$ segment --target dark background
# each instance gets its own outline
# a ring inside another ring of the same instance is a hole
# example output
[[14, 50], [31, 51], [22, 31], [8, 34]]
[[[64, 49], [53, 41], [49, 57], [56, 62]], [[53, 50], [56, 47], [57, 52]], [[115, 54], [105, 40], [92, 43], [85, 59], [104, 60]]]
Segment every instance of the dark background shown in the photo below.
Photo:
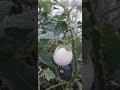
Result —
[[37, 90], [38, 77], [37, 58], [37, 37], [38, 21], [38, 10], [37, 6], [38, 6], [37, 0], [0, 0], [0, 90]]
[[118, 0], [83, 0], [83, 9], [82, 7], [83, 15], [82, 27], [83, 33], [83, 68], [83, 81], [82, 79], [83, 90], [120, 90], [120, 1]]

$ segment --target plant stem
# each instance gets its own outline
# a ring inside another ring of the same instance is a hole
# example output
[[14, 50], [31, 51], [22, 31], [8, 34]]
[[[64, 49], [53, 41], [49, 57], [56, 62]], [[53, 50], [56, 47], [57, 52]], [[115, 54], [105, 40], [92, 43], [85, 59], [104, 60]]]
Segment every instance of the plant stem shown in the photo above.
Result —
[[71, 29], [72, 41], [72, 48], [73, 54], [74, 66], [74, 73], [73, 71], [74, 75], [77, 71], [77, 58], [76, 45], [75, 37]]
[[[73, 54], [74, 66], [74, 73], [73, 71], [74, 74], [77, 73], [77, 55], [76, 46], [76, 42], [75, 38], [76, 40], [73, 30], [73, 29], [70, 25], [70, 30], [69, 30], [71, 34], [72, 40], [72, 48]], [[70, 13], [69, 11], [68, 18], [69, 23], [67, 24], [71, 25], [71, 20], [69, 15]]]
[[[70, 81], [67, 85], [65, 89], [66, 90], [70, 89], [73, 85], [74, 83], [75, 78], [76, 79], [78, 73], [77, 72], [77, 55], [76, 46], [76, 42], [75, 38], [76, 40], [74, 33], [72, 29], [73, 29], [70, 25], [70, 31], [72, 39], [72, 44], [73, 58], [74, 67], [73, 71], [74, 69], [71, 80]], [[70, 15], [69, 17], [68, 15], [69, 24], [71, 25]]]
[[60, 83], [52, 86], [46, 89], [47, 90], [49, 90], [53, 88], [53, 89], [61, 85], [67, 84], [65, 81], [64, 83]]
[[[56, 73], [56, 77], [59, 78], [59, 74], [57, 68], [54, 68]], [[58, 82], [61, 83], [62, 83], [62, 80], [59, 79]], [[64, 90], [63, 84], [62, 87]]]
[[65, 89], [66, 90], [68, 90], [68, 87], [70, 89], [73, 85], [74, 82], [76, 78], [78, 73], [75, 73], [70, 81], [67, 85]]
[[59, 74], [57, 68], [56, 67], [54, 68], [56, 75], [57, 79], [59, 76]]

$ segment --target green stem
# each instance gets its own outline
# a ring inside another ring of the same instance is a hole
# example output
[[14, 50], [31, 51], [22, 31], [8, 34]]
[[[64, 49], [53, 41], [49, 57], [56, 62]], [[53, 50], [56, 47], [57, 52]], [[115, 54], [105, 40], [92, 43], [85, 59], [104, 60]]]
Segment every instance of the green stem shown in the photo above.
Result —
[[59, 74], [57, 68], [56, 67], [54, 68], [56, 75], [57, 79], [59, 76]]
[[46, 89], [46, 90], [50, 90], [62, 85], [67, 84], [65, 81], [64, 83], [60, 83], [52, 86]]
[[68, 90], [68, 87], [70, 89], [73, 85], [78, 73], [75, 73], [70, 81], [67, 85], [65, 89], [66, 90]]
[[74, 74], [77, 73], [77, 57], [76, 44], [75, 37], [71, 29], [72, 42], [72, 48], [73, 54], [74, 66], [74, 73], [73, 71]]
[[[55, 68], [56, 76], [58, 78], [59, 78], [59, 74], [57, 68]], [[62, 83], [62, 80], [59, 79], [58, 82], [61, 83]], [[63, 84], [62, 87], [64, 90]]]
[[[74, 66], [74, 70], [73, 74], [77, 73], [77, 57], [76, 44], [75, 36], [73, 30], [74, 29], [70, 26], [70, 30], [69, 30], [71, 34], [72, 40], [72, 48], [73, 54]], [[71, 20], [69, 15], [70, 13], [69, 11], [68, 17], [68, 21], [69, 21], [68, 25], [72, 25], [71, 24]]]
[[[72, 39], [72, 48], [73, 54], [73, 58], [74, 68], [73, 66], [74, 70], [73, 68], [73, 73], [72, 77], [70, 81], [67, 85], [65, 90], [71, 89], [70, 88], [73, 86], [74, 82], [75, 78], [76, 80], [77, 72], [77, 57], [76, 44], [75, 36], [73, 30], [71, 29], [74, 29], [70, 26], [70, 31]], [[69, 22], [69, 26], [70, 24], [71, 26], [71, 21], [69, 16], [68, 18]]]

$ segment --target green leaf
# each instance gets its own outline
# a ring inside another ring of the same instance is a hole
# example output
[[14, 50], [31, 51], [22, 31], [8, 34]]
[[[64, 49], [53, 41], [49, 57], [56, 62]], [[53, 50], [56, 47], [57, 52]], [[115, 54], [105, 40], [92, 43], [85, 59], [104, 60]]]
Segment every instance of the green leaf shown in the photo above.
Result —
[[44, 34], [41, 34], [38, 36], [38, 40], [43, 39], [51, 39], [52, 40], [59, 39], [57, 35], [56, 37], [53, 32], [48, 32]]
[[64, 33], [64, 31], [65, 31], [67, 27], [67, 23], [64, 21], [60, 21], [58, 22], [57, 23], [57, 24], [55, 32], [56, 35], [61, 35], [59, 34]]
[[45, 76], [48, 81], [50, 81], [50, 80], [55, 78], [55, 74], [48, 68], [45, 72]]
[[56, 22], [51, 20], [52, 21], [49, 21], [45, 23], [44, 24], [44, 29], [49, 30], [47, 31], [51, 31], [55, 30], [56, 26]]
[[51, 9], [52, 4], [50, 0], [39, 0], [38, 2], [39, 6], [40, 4], [42, 8], [43, 7], [45, 12], [50, 12], [50, 7]]
[[82, 90], [82, 85], [78, 80], [78, 84], [79, 90]]
[[71, 40], [72, 39], [71, 34], [71, 32], [69, 30], [66, 34], [66, 36], [65, 36], [67, 40]]
[[39, 56], [40, 61], [47, 65], [51, 67], [56, 67], [56, 65], [53, 59], [53, 58], [52, 54], [46, 51], [41, 51], [38, 56]]

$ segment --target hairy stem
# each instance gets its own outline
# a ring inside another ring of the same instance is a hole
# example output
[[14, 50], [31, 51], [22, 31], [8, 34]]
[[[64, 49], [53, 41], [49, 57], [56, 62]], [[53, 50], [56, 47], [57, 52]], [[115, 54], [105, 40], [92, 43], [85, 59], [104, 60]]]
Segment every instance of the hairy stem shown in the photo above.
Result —
[[[73, 86], [74, 82], [75, 78], [76, 80], [77, 74], [77, 57], [76, 44], [76, 39], [75, 41], [76, 38], [73, 31], [73, 29], [70, 25], [70, 29], [72, 40], [72, 44], [73, 58], [73, 64], [74, 62], [73, 70], [72, 77], [70, 81], [67, 85], [65, 90], [71, 89], [70, 88]], [[68, 17], [69, 23], [71, 26], [71, 22], [69, 14]]]
[[66, 82], [62, 83], [61, 83], [51, 86], [45, 90], [50, 90], [62, 85], [67, 84]]

